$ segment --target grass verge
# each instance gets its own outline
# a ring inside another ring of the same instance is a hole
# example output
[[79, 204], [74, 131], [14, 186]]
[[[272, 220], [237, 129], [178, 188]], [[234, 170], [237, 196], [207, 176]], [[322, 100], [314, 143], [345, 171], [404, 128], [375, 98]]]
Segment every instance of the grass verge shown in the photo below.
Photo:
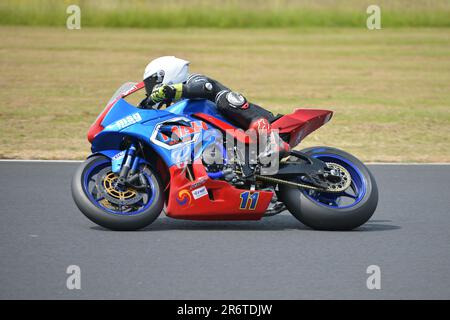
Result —
[[122, 82], [141, 79], [144, 66], [153, 58], [163, 55], [173, 54], [191, 61], [191, 71], [207, 74], [242, 92], [251, 100], [275, 112], [286, 113], [297, 107], [334, 109], [335, 115], [331, 122], [306, 139], [303, 146], [328, 145], [340, 147], [368, 161], [450, 162], [450, 34], [448, 28], [410, 28], [374, 31], [350, 28], [267, 29], [243, 30], [181, 29], [161, 30], [85, 28], [73, 31], [62, 28], [1, 27], [0, 60], [1, 75], [0, 82], [0, 158], [81, 159], [89, 153], [89, 145], [86, 140], [87, 129], [114, 91]]
[[[0, 5], [0, 25], [65, 26], [67, 17], [66, 8], [72, 4], [77, 4], [81, 9], [81, 26], [100, 27], [176, 28], [263, 28], [308, 27], [365, 27], [368, 15], [366, 11], [368, 6], [374, 4], [372, 0], [258, 0], [239, 1], [235, 0], [146, 0], [136, 1], [114, 0], [98, 0], [94, 1], [78, 0], [63, 1], [59, 0], [1, 0]], [[384, 28], [401, 27], [450, 27], [450, 2], [446, 0], [395, 0], [377, 0], [375, 4], [379, 5], [381, 9], [382, 24]]]

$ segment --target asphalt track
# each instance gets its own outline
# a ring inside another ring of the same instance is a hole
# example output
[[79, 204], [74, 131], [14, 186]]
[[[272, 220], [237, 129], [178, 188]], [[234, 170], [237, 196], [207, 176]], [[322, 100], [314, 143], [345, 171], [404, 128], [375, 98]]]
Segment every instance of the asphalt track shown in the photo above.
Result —
[[[255, 222], [197, 222], [174, 220], [161, 216], [153, 225], [140, 232], [112, 232], [98, 227], [89, 221], [78, 211], [70, 196], [70, 179], [78, 163], [0, 162], [0, 299], [101, 299], [105, 298], [186, 299], [379, 299], [450, 299], [450, 165], [374, 165], [370, 167], [378, 182], [380, 193], [379, 207], [370, 221], [359, 229], [348, 232], [327, 232], [310, 230], [287, 213]], [[77, 264], [81, 269], [81, 290], [67, 290], [66, 285], [66, 267]], [[366, 286], [368, 265], [378, 265], [381, 270], [381, 290], [369, 290]]]

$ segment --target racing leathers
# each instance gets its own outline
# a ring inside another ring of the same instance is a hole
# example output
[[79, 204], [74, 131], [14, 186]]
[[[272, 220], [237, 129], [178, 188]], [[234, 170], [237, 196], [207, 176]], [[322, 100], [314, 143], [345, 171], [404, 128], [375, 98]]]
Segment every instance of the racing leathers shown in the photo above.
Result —
[[[243, 129], [252, 129], [259, 133], [265, 131], [266, 135], [271, 133], [271, 127], [270, 122], [275, 119], [274, 115], [269, 111], [259, 106], [250, 102], [240, 93], [234, 92], [219, 82], [203, 75], [197, 74], [191, 74], [185, 83], [155, 86], [149, 96], [141, 102], [141, 107], [148, 108], [158, 103], [162, 103], [183, 98], [190, 99], [206, 99], [215, 103], [220, 112], [232, 123]], [[289, 145], [279, 138], [278, 149], [282, 158], [289, 152]]]

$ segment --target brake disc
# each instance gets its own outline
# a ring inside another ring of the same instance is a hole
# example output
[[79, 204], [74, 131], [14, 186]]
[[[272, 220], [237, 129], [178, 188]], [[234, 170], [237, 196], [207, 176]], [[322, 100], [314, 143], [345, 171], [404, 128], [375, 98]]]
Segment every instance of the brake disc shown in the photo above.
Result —
[[116, 205], [123, 206], [128, 206], [133, 205], [141, 200], [144, 196], [132, 188], [127, 186], [126, 188], [122, 189], [118, 187], [118, 176], [112, 172], [110, 168], [105, 168], [101, 170], [97, 176], [96, 183], [97, 189], [106, 200], [111, 203]]
[[327, 162], [326, 164], [327, 166], [333, 174], [333, 176], [340, 178], [337, 182], [333, 182], [328, 179], [326, 181], [327, 186], [326, 191], [329, 192], [341, 192], [347, 189], [351, 184], [351, 176], [347, 169], [340, 165], [335, 163]]

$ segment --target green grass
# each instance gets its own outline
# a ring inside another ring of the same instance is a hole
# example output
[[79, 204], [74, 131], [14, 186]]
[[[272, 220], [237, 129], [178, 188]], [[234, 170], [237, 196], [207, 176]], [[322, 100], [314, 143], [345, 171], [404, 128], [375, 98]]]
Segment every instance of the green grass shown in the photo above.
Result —
[[[346, 0], [342, 1], [324, 0], [253, 0], [247, 1], [225, 0], [195, 0], [191, 1], [173, 0], [154, 0], [126, 1], [122, 0], [100, 1], [73, 0], [69, 1], [53, 0], [1, 0], [0, 5], [0, 25], [65, 26], [67, 16], [66, 9], [69, 4], [78, 4], [81, 9], [81, 22], [83, 27], [127, 27], [150, 28], [185, 28], [189, 27], [212, 28], [274, 28], [297, 27], [364, 27], [367, 19], [366, 8], [375, 2], [368, 0]], [[382, 14], [382, 28], [403, 27], [450, 27], [450, 0], [431, 0], [425, 1], [399, 0], [395, 1], [379, 0], [375, 3], [381, 6]]]
[[0, 88], [0, 158], [57, 158], [81, 159], [89, 153], [89, 145], [86, 139], [87, 130], [117, 87], [125, 81], [140, 81], [145, 64], [155, 57], [171, 54], [190, 60], [192, 72], [204, 73], [243, 93], [251, 100], [275, 112], [288, 113], [298, 107], [330, 109], [336, 111], [332, 121], [306, 139], [303, 146], [330, 145], [348, 150], [365, 160], [376, 161], [450, 161], [450, 29], [403, 28], [391, 30], [371, 31], [353, 28], [258, 29], [213, 30], [209, 29], [178, 29], [160, 30], [87, 28], [72, 31], [62, 28], [0, 27]]

